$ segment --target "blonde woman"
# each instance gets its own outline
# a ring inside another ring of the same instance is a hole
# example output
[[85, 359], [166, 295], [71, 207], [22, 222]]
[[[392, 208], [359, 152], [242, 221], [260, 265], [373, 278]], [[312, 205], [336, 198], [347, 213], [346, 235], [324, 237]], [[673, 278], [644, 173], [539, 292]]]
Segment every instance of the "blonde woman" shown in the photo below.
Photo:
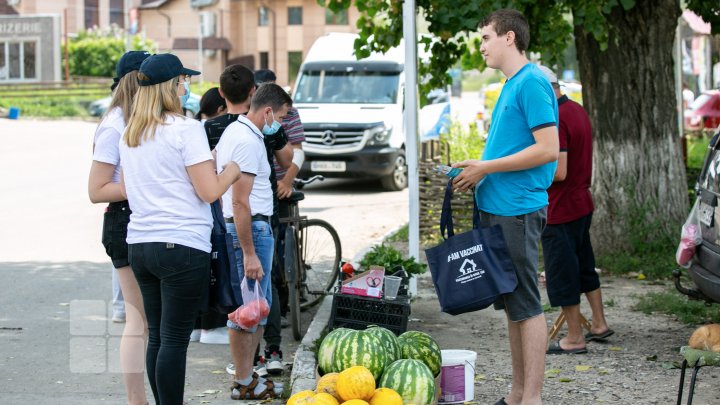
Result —
[[178, 405], [183, 403], [187, 349], [190, 335], [201, 305], [201, 297], [206, 294], [209, 285], [212, 218], [209, 203], [218, 199], [241, 174], [237, 163], [230, 161], [220, 174], [216, 174], [213, 159], [202, 124], [182, 115], [181, 98], [189, 94], [187, 76], [200, 73], [184, 68], [176, 56], [170, 54], [152, 55], [142, 63], [138, 75], [140, 87], [134, 101], [132, 113], [120, 144], [120, 153], [123, 164], [121, 179], [132, 212], [128, 232], [129, 260], [142, 293], [149, 331], [146, 365], [149, 380], [157, 405]]
[[147, 404], [144, 382], [144, 363], [146, 336], [145, 318], [141, 293], [128, 260], [128, 247], [126, 242], [127, 228], [130, 218], [129, 205], [120, 188], [120, 165], [119, 142], [131, 111], [133, 98], [138, 88], [137, 76], [140, 65], [151, 54], [141, 51], [131, 51], [123, 55], [117, 64], [111, 104], [96, 131], [94, 140], [93, 157], [88, 188], [90, 200], [94, 203], [109, 203], [104, 216], [102, 242], [111, 260], [125, 300], [125, 316], [126, 322], [120, 344], [120, 362], [129, 405]]

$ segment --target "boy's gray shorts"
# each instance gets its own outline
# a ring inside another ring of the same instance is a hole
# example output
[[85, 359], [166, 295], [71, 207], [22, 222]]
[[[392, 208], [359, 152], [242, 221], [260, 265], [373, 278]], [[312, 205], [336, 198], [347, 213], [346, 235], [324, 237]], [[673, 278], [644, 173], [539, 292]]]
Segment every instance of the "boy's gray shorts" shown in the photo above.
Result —
[[516, 216], [499, 216], [480, 211], [480, 226], [491, 226], [497, 224], [501, 226], [511, 258], [516, 268], [518, 287], [514, 292], [502, 295], [494, 304], [494, 308], [499, 310], [505, 309], [510, 320], [516, 322], [522, 321], [536, 316], [543, 313], [540, 295], [538, 288], [538, 275], [537, 271], [539, 256], [538, 247], [543, 230], [546, 224], [546, 217], [547, 207], [534, 212]]

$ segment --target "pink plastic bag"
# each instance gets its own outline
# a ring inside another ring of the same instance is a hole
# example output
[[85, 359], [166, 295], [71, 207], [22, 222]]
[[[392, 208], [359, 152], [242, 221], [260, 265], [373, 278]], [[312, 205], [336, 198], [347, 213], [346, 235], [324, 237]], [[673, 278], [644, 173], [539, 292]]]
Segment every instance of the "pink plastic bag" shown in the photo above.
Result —
[[250, 329], [258, 325], [260, 321], [268, 316], [270, 309], [267, 301], [264, 297], [262, 291], [259, 287], [260, 281], [255, 281], [253, 290], [249, 290], [247, 279], [245, 276], [241, 283], [241, 288], [243, 303], [238, 309], [228, 315], [228, 319], [239, 326], [244, 329]]
[[698, 200], [694, 205], [685, 223], [682, 227], [681, 238], [676, 254], [676, 260], [677, 264], [683, 267], [690, 267], [691, 259], [695, 256], [696, 247], [702, 243], [702, 238], [699, 221], [697, 215]]

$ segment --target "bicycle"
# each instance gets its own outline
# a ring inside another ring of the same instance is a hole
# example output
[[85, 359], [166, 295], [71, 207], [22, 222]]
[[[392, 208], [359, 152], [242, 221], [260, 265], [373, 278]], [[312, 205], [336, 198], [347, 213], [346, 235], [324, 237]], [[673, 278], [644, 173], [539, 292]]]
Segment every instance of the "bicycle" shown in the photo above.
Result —
[[[300, 216], [298, 202], [304, 200], [304, 192], [294, 191], [286, 201], [290, 207], [288, 217], [279, 219], [281, 224], [287, 224], [284, 235], [284, 277], [288, 287], [289, 313], [293, 336], [297, 342], [302, 338], [301, 311], [314, 305], [323, 297], [329, 293], [337, 281], [341, 256], [341, 244], [336, 230], [326, 221], [319, 219], [309, 219], [305, 216]], [[317, 175], [305, 180], [295, 179], [296, 189], [316, 181], [324, 180], [323, 176]]]

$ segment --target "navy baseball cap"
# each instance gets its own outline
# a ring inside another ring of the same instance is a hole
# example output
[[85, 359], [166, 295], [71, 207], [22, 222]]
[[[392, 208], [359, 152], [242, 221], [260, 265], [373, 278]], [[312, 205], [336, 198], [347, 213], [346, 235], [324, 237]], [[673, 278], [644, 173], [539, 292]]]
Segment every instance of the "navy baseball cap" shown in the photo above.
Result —
[[139, 71], [149, 79], [147, 80], [139, 80], [140, 86], [147, 86], [162, 83], [181, 75], [199, 75], [201, 72], [185, 68], [182, 64], [178, 57], [172, 54], [166, 53], [153, 55], [144, 60], [141, 65]]
[[142, 62], [152, 54], [146, 51], [129, 51], [122, 55], [116, 66], [116, 77], [113, 78], [113, 84], [111, 87], [112, 91], [117, 86], [121, 78], [132, 71], [139, 70]]

